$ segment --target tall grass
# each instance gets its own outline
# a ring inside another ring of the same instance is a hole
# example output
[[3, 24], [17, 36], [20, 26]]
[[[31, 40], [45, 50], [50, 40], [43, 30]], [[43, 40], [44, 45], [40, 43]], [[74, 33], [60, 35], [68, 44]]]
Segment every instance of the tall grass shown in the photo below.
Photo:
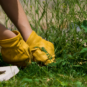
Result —
[[[54, 43], [55, 49], [56, 58], [58, 61], [59, 63], [59, 59], [61, 62], [59, 64], [63, 67], [68, 65], [68, 67], [73, 68], [82, 67], [86, 69], [85, 65], [87, 60], [86, 58], [86, 54], [83, 52], [82, 54], [82, 50], [87, 47], [84, 46], [85, 41], [82, 40], [86, 40], [86, 34], [82, 28], [81, 27], [81, 23], [82, 25], [83, 20], [86, 20], [86, 15], [87, 15], [86, 11], [87, 7], [86, 5], [87, 1], [77, 0], [44, 0], [42, 2], [39, 0], [33, 0], [27, 1], [23, 0], [22, 3], [26, 12], [27, 15], [31, 17], [31, 20], [30, 23], [33, 29], [40, 35], [44, 38]], [[78, 33], [77, 28], [79, 28], [80, 30]], [[34, 14], [33, 15], [32, 18], [30, 14]], [[51, 6], [49, 5], [50, 3], [51, 5]], [[82, 41], [80, 41], [81, 39]], [[85, 54], [85, 58], [84, 56]]]
[[[55, 47], [56, 63], [50, 64], [51, 65], [41, 67], [37, 64], [32, 62], [32, 64], [25, 69], [24, 70], [23, 72], [22, 69], [19, 75], [18, 73], [18, 77], [17, 79], [20, 79], [21, 75], [23, 75], [22, 82], [17, 84], [20, 84], [24, 82], [26, 82], [27, 83], [22, 85], [28, 85], [28, 81], [31, 86], [36, 86], [34, 85], [41, 86], [45, 86], [47, 87], [52, 85], [52, 86], [62, 87], [66, 86], [67, 87], [71, 87], [75, 86], [75, 87], [79, 86], [80, 87], [86, 87], [87, 83], [87, 81], [86, 83], [81, 80], [77, 79], [79, 80], [72, 81], [72, 77], [77, 77], [81, 76], [81, 78], [87, 74], [87, 52], [87, 35], [86, 37], [87, 32], [80, 26], [84, 23], [82, 22], [87, 19], [86, 17], [87, 13], [87, 0], [81, 1], [83, 0], [20, 0], [27, 16], [32, 29], [36, 31], [38, 35], [42, 36], [45, 39], [52, 42], [53, 43]], [[66, 81], [63, 78], [67, 78], [66, 76], [65, 77], [63, 76], [62, 80], [61, 80], [60, 76], [61, 77], [60, 73], [65, 75], [69, 75], [71, 77], [69, 78], [68, 76], [68, 81], [71, 79], [71, 81], [70, 83], [64, 82], [63, 81]], [[11, 26], [10, 28], [14, 29], [14, 28], [16, 29], [7, 17], [6, 15], [6, 20], [5, 24], [7, 28], [8, 27], [9, 22]], [[11, 82], [7, 84], [12, 84]], [[17, 82], [15, 80], [15, 83], [18, 83]], [[81, 84], [83, 83], [84, 85], [84, 86]], [[24, 77], [26, 79], [23, 79]], [[3, 82], [2, 86], [4, 84]], [[32, 83], [35, 82], [34, 84]], [[45, 78], [45, 82], [44, 80]], [[46, 82], [46, 86], [45, 84]], [[19, 82], [18, 80], [17, 81]]]

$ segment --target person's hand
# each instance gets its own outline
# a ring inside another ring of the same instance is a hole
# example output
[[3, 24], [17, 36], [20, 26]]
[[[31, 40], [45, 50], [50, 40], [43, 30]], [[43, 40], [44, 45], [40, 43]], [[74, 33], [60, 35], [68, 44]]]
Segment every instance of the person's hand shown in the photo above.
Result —
[[31, 63], [31, 58], [32, 58], [30, 54], [30, 50], [29, 47], [25, 42], [18, 31], [13, 31], [17, 36], [13, 38], [2, 40], [0, 40], [0, 46], [2, 47], [1, 50], [2, 57], [5, 62], [13, 65], [21, 66], [22, 67], [27, 66], [28, 63]]
[[55, 56], [54, 49], [54, 45], [50, 42], [43, 39], [39, 36], [33, 31], [32, 32], [27, 41], [25, 42], [29, 45], [30, 49], [31, 54], [32, 52], [33, 57], [33, 61], [37, 62], [41, 62], [45, 65], [46, 65], [55, 61]]

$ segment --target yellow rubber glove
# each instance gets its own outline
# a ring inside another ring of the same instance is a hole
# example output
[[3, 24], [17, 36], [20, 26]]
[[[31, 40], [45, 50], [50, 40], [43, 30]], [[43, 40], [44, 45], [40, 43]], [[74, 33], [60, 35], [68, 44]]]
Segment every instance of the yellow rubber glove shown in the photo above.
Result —
[[31, 63], [31, 59], [29, 46], [26, 44], [18, 31], [13, 31], [17, 36], [13, 38], [2, 40], [0, 40], [0, 45], [2, 48], [1, 49], [1, 53], [4, 61], [10, 64], [16, 65], [19, 66], [25, 66], [28, 64], [26, 63]]
[[45, 65], [49, 64], [50, 63], [54, 62], [55, 59], [54, 46], [52, 43], [43, 39], [39, 36], [33, 31], [32, 32], [27, 41], [25, 42], [29, 45], [30, 49], [30, 50], [33, 56], [33, 61], [37, 62], [41, 62]]

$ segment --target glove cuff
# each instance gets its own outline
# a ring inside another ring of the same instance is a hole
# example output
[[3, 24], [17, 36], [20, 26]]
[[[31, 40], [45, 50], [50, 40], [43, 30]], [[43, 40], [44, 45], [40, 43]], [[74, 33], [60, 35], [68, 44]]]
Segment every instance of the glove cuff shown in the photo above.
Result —
[[[26, 42], [30, 47], [34, 46], [33, 47], [37, 46], [37, 42], [39, 45], [42, 39], [41, 37], [37, 35], [35, 31], [32, 31], [32, 32]], [[33, 44], [33, 45], [32, 46], [32, 44]]]
[[4, 48], [11, 47], [13, 47], [18, 44], [19, 40], [22, 39], [22, 38], [19, 32], [17, 31], [12, 31], [18, 36], [8, 39], [0, 40], [0, 46]]

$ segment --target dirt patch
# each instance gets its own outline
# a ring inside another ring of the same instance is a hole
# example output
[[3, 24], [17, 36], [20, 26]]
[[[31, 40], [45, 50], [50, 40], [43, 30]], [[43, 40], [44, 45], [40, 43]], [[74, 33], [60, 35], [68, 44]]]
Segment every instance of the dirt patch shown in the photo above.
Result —
[[0, 8], [0, 23], [4, 24], [5, 22], [5, 14], [1, 7]]

